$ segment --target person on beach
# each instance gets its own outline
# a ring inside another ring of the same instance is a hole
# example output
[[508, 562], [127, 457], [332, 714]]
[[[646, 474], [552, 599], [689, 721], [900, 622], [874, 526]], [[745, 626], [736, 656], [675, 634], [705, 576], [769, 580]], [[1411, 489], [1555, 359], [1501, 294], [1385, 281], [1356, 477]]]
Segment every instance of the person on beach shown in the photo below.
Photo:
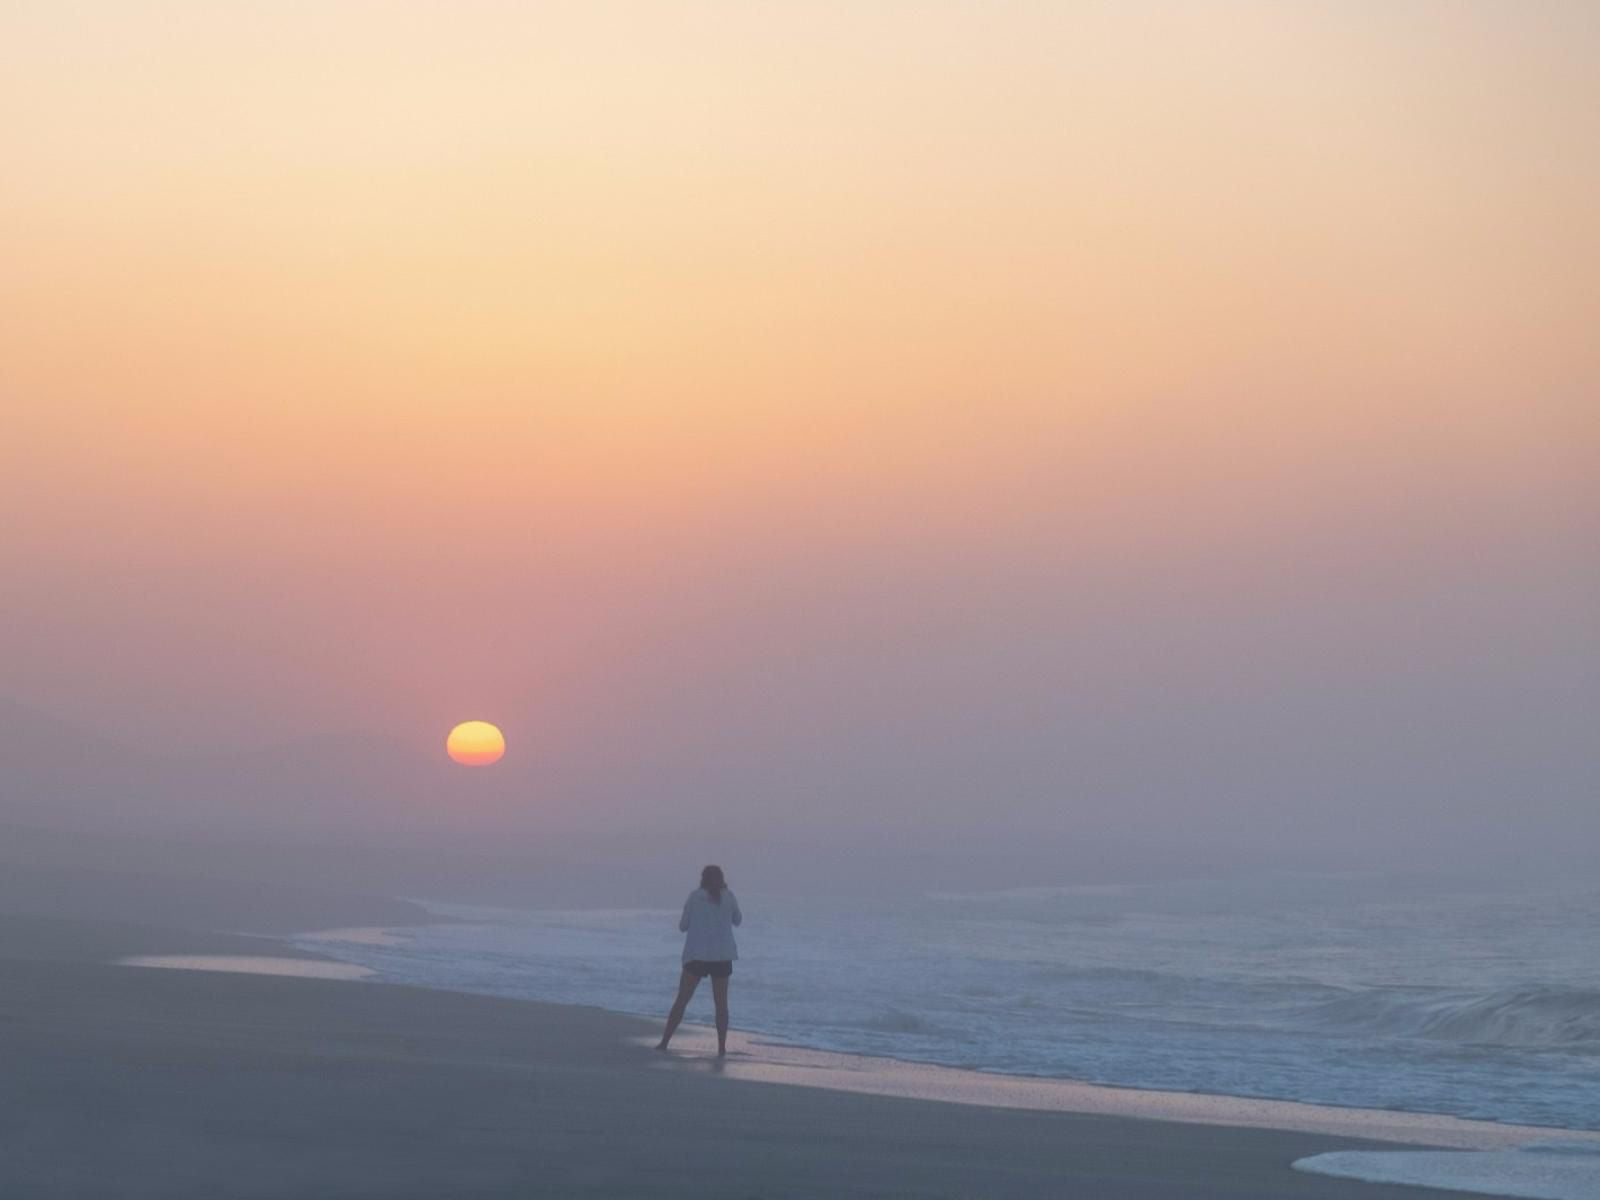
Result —
[[709, 976], [712, 982], [719, 1058], [726, 1056], [726, 1041], [729, 1021], [728, 992], [733, 963], [738, 953], [732, 930], [743, 922], [737, 898], [727, 886], [722, 867], [708, 864], [702, 869], [700, 885], [686, 900], [678, 928], [686, 934], [678, 992], [657, 1050], [664, 1051], [683, 1018], [687, 1007], [701, 979]]

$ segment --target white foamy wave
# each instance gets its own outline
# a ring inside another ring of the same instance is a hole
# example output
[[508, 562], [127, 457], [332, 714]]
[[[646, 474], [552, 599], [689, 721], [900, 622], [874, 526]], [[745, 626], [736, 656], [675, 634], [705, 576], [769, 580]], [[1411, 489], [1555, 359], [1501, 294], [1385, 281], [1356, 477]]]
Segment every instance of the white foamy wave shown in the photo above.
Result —
[[1530, 1200], [1591, 1200], [1600, 1195], [1600, 1142], [1560, 1141], [1532, 1145], [1509, 1151], [1347, 1151], [1327, 1153], [1295, 1161], [1294, 1168], [1304, 1172], [1359, 1180], [1366, 1182], [1399, 1184]]
[[1369, 991], [1350, 994], [1312, 1007], [1307, 1014], [1323, 1023], [1345, 1029], [1486, 1045], [1600, 1050], [1600, 991], [1580, 988], [1511, 988], [1484, 994], [1418, 994], [1414, 992]]

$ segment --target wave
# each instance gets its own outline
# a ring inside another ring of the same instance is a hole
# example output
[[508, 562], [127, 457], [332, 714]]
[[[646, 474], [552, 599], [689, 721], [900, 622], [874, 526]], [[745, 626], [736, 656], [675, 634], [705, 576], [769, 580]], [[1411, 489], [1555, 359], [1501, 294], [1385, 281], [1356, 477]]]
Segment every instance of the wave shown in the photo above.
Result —
[[[1133, 1002], [1149, 1006], [1167, 1006], [1175, 1018], [1187, 1018], [1186, 1010], [1201, 1005], [1214, 1013], [1218, 1006], [1278, 1009], [1287, 1005], [1308, 1004], [1344, 994], [1343, 989], [1293, 974], [1275, 978], [1251, 978], [1184, 974], [1147, 968], [1045, 964], [1030, 967], [1027, 978], [1030, 985], [1073, 994], [1079, 1002], [1091, 1005], [1099, 1001]], [[1159, 1019], [1147, 1010], [1143, 1016]]]
[[928, 1022], [915, 1014], [896, 1009], [889, 1009], [863, 1022], [861, 1027], [875, 1032], [905, 1034], [928, 1034], [936, 1032], [935, 1028]]
[[1342, 1029], [1494, 1046], [1600, 1050], [1600, 990], [1569, 987], [1506, 988], [1485, 994], [1372, 991], [1353, 993], [1311, 1007], [1305, 1014], [1320, 1023]]
[[1029, 974], [1039, 980], [1104, 983], [1121, 983], [1165, 987], [1188, 987], [1197, 981], [1190, 976], [1146, 968], [1101, 966], [1089, 967], [1069, 964], [1050, 963], [1034, 966]]

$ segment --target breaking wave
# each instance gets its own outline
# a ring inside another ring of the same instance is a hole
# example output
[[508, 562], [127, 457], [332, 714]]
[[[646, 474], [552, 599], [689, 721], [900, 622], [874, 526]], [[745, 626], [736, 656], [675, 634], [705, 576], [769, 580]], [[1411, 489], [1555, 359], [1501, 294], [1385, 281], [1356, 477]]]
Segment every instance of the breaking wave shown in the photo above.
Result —
[[1462, 1043], [1514, 1047], [1600, 1050], [1600, 990], [1581, 988], [1530, 987], [1504, 989], [1485, 994], [1370, 991], [1353, 993], [1313, 1006], [1306, 1014], [1325, 1025], [1348, 1031], [1363, 1031], [1396, 1036], [1428, 1038]]

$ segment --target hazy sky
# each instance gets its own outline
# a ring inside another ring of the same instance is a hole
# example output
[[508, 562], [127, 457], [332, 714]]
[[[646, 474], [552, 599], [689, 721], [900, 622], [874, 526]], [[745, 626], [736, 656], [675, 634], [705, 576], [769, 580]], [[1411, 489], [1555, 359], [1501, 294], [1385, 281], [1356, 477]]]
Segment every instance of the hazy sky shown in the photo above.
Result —
[[726, 819], [751, 832], [809, 822], [940, 828], [1277, 828], [1287, 837], [1446, 825], [1563, 838], [1600, 829], [1600, 459], [1600, 7], [1590, 3], [570, 3], [9, 3], [0, 8], [0, 506], [0, 693], [161, 753], [192, 754], [346, 730], [392, 737], [436, 757], [452, 721], [485, 717], [505, 727], [516, 820], [549, 827]]

